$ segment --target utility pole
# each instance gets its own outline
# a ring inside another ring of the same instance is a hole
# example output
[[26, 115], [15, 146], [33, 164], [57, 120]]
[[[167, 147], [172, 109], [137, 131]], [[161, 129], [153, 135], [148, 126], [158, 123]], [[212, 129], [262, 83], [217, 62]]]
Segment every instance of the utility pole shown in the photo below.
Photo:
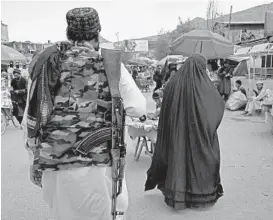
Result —
[[230, 6], [230, 10], [229, 21], [228, 36], [228, 37], [230, 41], [230, 30], [232, 15], [232, 8], [234, 7]]
[[117, 38], [117, 41], [120, 42], [119, 39], [119, 32], [116, 32], [115, 34]]

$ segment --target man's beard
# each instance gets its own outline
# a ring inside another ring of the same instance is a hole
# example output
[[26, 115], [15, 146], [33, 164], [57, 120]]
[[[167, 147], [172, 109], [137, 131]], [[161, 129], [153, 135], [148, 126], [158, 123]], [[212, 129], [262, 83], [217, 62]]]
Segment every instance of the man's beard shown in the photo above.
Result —
[[94, 48], [95, 51], [99, 51], [100, 47], [100, 43], [98, 41], [98, 45], [95, 47]]

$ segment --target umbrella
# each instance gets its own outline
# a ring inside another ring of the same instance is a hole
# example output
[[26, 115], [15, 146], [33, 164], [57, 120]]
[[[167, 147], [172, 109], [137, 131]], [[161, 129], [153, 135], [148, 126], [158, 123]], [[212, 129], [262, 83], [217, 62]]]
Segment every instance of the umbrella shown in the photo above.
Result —
[[1, 45], [1, 63], [4, 64], [8, 64], [11, 62], [9, 61], [20, 62], [26, 62], [27, 60], [27, 58], [22, 54], [16, 50], [10, 47], [3, 45]]
[[167, 61], [171, 63], [176, 62], [183, 61], [183, 59], [184, 59], [182, 55], [169, 55], [159, 61], [157, 64], [158, 65], [159, 65], [163, 66], [166, 62]]
[[200, 53], [204, 55], [208, 59], [225, 58], [234, 53], [234, 47], [233, 43], [228, 40], [220, 35], [207, 30], [193, 30], [183, 35], [173, 42], [170, 48], [173, 54], [181, 54], [188, 57], [195, 53]]

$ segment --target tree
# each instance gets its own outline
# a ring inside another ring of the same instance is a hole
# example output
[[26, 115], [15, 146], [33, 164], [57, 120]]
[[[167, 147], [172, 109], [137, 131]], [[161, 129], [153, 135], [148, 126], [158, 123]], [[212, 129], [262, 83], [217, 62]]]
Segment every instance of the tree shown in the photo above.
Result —
[[221, 14], [219, 20], [219, 22], [215, 22], [213, 29], [213, 32], [217, 33], [225, 37], [227, 37], [228, 33], [228, 29], [226, 24], [225, 26], [224, 22], [223, 24], [224, 20], [220, 18], [224, 17], [223, 16], [223, 14]]
[[156, 45], [156, 59], [160, 60], [161, 59], [168, 55], [170, 53], [170, 49], [169, 48], [172, 42], [184, 34], [187, 33], [192, 30], [196, 28], [195, 27], [191, 20], [188, 18], [186, 22], [183, 22], [181, 18], [182, 17], [178, 17], [178, 23], [176, 29], [172, 31], [167, 31], [163, 29], [162, 29], [159, 31], [157, 40]]
[[161, 29], [158, 34], [158, 36], [156, 44], [156, 49], [155, 47], [156, 53], [156, 59], [159, 60], [160, 60], [168, 55], [170, 51], [169, 46], [170, 45], [169, 32], [162, 29]]
[[216, 22], [216, 18], [220, 16], [220, 14], [218, 12], [218, 1], [216, 0], [209, 0], [206, 13], [207, 21], [207, 29], [211, 31], [215, 30], [214, 29], [215, 23]]

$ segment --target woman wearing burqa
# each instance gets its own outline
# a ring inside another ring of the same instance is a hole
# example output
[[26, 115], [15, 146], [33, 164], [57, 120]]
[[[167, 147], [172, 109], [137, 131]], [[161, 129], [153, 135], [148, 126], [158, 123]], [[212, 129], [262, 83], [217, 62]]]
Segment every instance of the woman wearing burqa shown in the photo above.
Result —
[[194, 208], [211, 206], [216, 203], [217, 199], [223, 195], [223, 190], [220, 179], [220, 154], [217, 130], [221, 122], [224, 111], [224, 102], [210, 80], [206, 72], [206, 59], [201, 55], [196, 54], [188, 58], [184, 65], [171, 80], [165, 88], [160, 116], [159, 122], [158, 137], [155, 149], [155, 152], [151, 166], [147, 173], [148, 176], [145, 187], [145, 191], [154, 189], [157, 186], [163, 193], [167, 204], [177, 210], [188, 208]]

